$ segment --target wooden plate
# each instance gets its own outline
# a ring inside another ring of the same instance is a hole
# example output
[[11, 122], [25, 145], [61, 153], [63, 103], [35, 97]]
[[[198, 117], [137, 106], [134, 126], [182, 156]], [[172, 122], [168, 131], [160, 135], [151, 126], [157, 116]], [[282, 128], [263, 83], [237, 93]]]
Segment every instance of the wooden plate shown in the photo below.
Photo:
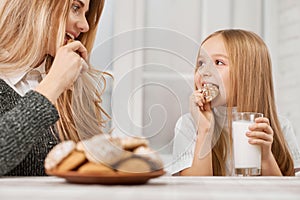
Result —
[[63, 178], [67, 181], [71, 183], [92, 184], [118, 185], [132, 185], [143, 184], [147, 183], [149, 179], [155, 178], [161, 176], [165, 174], [165, 171], [161, 170], [156, 171], [148, 173], [125, 173], [103, 174], [90, 174], [84, 173], [86, 174], [75, 172], [77, 171], [59, 172], [58, 172], [54, 170], [45, 172], [49, 175], [51, 175]]

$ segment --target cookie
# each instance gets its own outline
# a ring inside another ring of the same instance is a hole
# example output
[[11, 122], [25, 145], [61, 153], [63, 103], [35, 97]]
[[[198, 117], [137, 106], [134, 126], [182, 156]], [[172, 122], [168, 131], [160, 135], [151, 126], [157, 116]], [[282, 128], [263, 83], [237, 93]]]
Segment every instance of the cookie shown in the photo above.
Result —
[[146, 139], [140, 138], [134, 137], [136, 138], [130, 137], [126, 138], [122, 138], [121, 140], [122, 148], [125, 150], [132, 151], [136, 148], [142, 146], [148, 147], [149, 143]]
[[44, 164], [46, 170], [51, 170], [53, 169], [64, 159], [75, 149], [76, 145], [77, 144], [73, 141], [63, 141], [55, 146], [48, 154], [46, 157]]
[[83, 151], [84, 153], [84, 146], [82, 141], [79, 141], [76, 145], [76, 150], [79, 151]]
[[86, 161], [86, 157], [84, 153], [84, 152], [77, 151], [75, 150], [60, 163], [57, 168], [57, 171], [61, 172], [70, 171], [77, 168], [78, 167]]
[[147, 173], [152, 171], [151, 167], [148, 162], [144, 159], [140, 157], [132, 157], [121, 161], [115, 165], [115, 169], [118, 170], [118, 173]]
[[108, 135], [102, 134], [94, 136], [93, 137], [87, 140], [82, 141], [82, 145], [87, 158], [90, 162], [99, 163], [110, 166], [127, 157], [131, 157], [131, 153], [124, 151], [122, 148], [120, 140], [117, 138], [113, 138]]
[[112, 169], [102, 164], [96, 163], [88, 162], [84, 164], [78, 169], [79, 174], [80, 173], [84, 173], [95, 174], [112, 174], [116, 172]]
[[139, 156], [143, 158], [148, 161], [149, 165], [150, 165], [152, 170], [154, 171], [158, 170], [163, 169], [164, 165], [163, 162], [158, 153], [148, 147], [141, 146], [141, 147], [136, 148], [133, 152], [134, 154]]

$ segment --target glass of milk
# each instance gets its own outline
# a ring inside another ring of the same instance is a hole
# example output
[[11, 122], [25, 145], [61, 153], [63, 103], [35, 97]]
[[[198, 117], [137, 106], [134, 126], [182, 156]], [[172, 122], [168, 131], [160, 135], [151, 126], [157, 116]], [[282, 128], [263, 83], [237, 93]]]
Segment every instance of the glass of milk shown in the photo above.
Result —
[[263, 117], [263, 113], [243, 112], [234, 112], [232, 118], [232, 134], [233, 142], [234, 164], [234, 170], [236, 176], [257, 176], [261, 175], [261, 147], [258, 145], [253, 145], [248, 142], [249, 138], [245, 135], [247, 131], [248, 133], [249, 129], [248, 127], [255, 122], [255, 118]]

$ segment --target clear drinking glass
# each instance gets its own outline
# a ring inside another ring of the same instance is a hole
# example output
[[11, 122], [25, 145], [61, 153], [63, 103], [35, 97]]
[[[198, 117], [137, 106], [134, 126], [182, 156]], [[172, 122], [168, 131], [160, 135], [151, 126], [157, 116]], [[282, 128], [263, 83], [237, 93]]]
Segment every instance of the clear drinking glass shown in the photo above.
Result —
[[257, 176], [261, 175], [261, 147], [258, 145], [253, 145], [248, 142], [249, 138], [245, 134], [249, 131], [248, 127], [252, 124], [255, 123], [255, 119], [259, 117], [263, 117], [263, 113], [245, 112], [233, 112], [232, 125], [233, 148], [234, 156], [234, 170], [236, 176]]

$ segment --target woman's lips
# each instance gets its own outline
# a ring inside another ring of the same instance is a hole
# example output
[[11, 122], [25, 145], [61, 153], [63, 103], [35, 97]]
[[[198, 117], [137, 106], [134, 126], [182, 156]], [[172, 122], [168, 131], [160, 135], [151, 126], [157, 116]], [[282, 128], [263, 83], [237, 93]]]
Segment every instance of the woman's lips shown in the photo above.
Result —
[[68, 42], [69, 41], [74, 41], [75, 40], [75, 36], [67, 32], [65, 35], [64, 44], [65, 46]]
[[67, 32], [66, 35], [66, 37], [70, 39], [75, 40], [76, 36], [74, 34]]

